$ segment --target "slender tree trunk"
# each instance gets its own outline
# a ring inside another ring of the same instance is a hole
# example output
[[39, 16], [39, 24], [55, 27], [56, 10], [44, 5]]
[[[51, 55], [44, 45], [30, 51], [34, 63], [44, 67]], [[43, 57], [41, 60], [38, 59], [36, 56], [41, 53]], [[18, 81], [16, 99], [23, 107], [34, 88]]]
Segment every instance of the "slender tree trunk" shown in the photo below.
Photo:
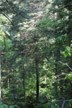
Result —
[[[69, 25], [67, 34], [68, 36], [68, 45], [71, 46], [72, 36], [72, 26], [70, 26]], [[72, 69], [72, 56], [70, 57], [69, 58], [69, 65]], [[69, 18], [69, 22], [71, 22], [72, 16], [71, 12], [69, 12], [69, 16], [70, 14]], [[70, 83], [71, 85], [71, 92], [70, 90], [71, 94], [70, 97], [72, 100], [72, 82]], [[71, 72], [70, 68], [68, 72]], [[71, 106], [72, 108], [72, 105]]]
[[[10, 80], [9, 76], [8, 77], [8, 90], [10, 85]], [[9, 75], [9, 70], [8, 71], [7, 75]]]
[[25, 69], [23, 69], [23, 82], [24, 94], [24, 103], [25, 101], [25, 91], [26, 93], [25, 88]]
[[[55, 95], [58, 96], [57, 89], [57, 84], [58, 86], [57, 82], [56, 80], [54, 85], [55, 87]], [[55, 77], [57, 74], [57, 63], [55, 63]], [[57, 62], [57, 61], [56, 60], [56, 62]]]
[[22, 74], [23, 78], [22, 76], [23, 82], [23, 88], [24, 92], [23, 93], [24, 97], [24, 101], [25, 103], [26, 92], [25, 88], [26, 90], [26, 86], [25, 77], [26, 77], [25, 72], [24, 59], [26, 58], [22, 57], [23, 62], [22, 60], [23, 65], [22, 63], [22, 67], [23, 71], [22, 69]]
[[[54, 57], [55, 55], [55, 74], [56, 76], [61, 73], [61, 64], [60, 66], [59, 62], [61, 58], [60, 55], [61, 43], [57, 43], [56, 41], [56, 49]], [[61, 96], [63, 93], [63, 84], [61, 80], [58, 82], [57, 80], [55, 83], [55, 88], [56, 96], [58, 96], [58, 83], [59, 85]]]
[[1, 99], [1, 46], [0, 48], [0, 101]]
[[39, 99], [39, 64], [37, 56], [35, 60], [36, 68], [36, 100], [38, 103]]

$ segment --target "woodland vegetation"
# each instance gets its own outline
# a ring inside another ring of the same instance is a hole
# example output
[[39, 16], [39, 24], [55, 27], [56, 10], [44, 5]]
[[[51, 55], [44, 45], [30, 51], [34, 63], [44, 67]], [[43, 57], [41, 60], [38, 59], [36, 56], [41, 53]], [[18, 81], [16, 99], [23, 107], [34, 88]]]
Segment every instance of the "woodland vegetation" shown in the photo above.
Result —
[[0, 0], [0, 108], [72, 108], [72, 0]]

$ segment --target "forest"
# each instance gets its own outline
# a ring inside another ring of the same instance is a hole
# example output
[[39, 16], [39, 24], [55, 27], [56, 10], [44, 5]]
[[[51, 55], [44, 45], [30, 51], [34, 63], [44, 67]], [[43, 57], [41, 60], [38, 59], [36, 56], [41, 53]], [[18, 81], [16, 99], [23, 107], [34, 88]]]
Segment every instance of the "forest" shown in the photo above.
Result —
[[0, 108], [72, 108], [72, 0], [0, 0]]

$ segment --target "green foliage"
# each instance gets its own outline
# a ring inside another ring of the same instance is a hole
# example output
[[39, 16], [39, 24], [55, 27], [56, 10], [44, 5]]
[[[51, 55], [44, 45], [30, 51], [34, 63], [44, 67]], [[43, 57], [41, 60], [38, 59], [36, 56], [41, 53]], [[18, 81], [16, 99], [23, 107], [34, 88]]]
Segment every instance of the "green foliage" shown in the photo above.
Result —
[[39, 32], [44, 32], [49, 30], [53, 30], [51, 31], [55, 30], [53, 28], [55, 24], [54, 21], [50, 20], [52, 19], [46, 18], [44, 19], [38, 23], [37, 24]]
[[71, 56], [72, 55], [71, 52], [71, 48], [68, 46], [66, 46], [66, 48], [64, 52], [61, 53], [63, 54], [66, 59], [67, 56]]
[[72, 106], [72, 98], [69, 102], [69, 105]]
[[66, 79], [68, 79], [72, 81], [72, 72], [66, 76]]
[[66, 40], [68, 36], [65, 34], [66, 35], [58, 36], [56, 39], [56, 40], [58, 43], [62, 43]]
[[44, 107], [45, 108], [49, 108], [47, 107], [52, 108], [58, 108], [60, 107], [56, 104], [48, 103], [43, 105]]
[[[72, 37], [72, 29], [71, 31], [72, 25], [71, 26], [72, 21], [71, 0], [69, 1], [65, 0], [61, 1], [55, 0], [51, 0], [50, 3], [47, 3], [49, 1], [39, 0], [23, 0], [25, 1], [19, 0], [8, 0], [4, 1], [0, 1], [0, 14], [2, 14], [0, 18], [0, 45], [1, 47], [0, 54], [2, 77], [2, 89], [1, 87], [2, 95], [2, 100], [6, 103], [6, 104], [1, 103], [0, 107], [5, 108], [9, 106], [5, 105], [8, 104], [11, 108], [17, 107], [24, 108], [61, 108], [63, 99], [69, 100], [68, 104], [65, 103], [65, 108], [71, 108], [72, 106], [72, 101], [70, 101], [72, 98], [71, 93], [72, 95], [71, 85], [72, 87], [72, 71], [71, 73], [72, 65], [72, 45], [71, 47], [72, 41], [71, 43]], [[62, 101], [56, 104], [51, 100], [57, 100], [57, 99]], [[39, 93], [38, 101], [36, 100], [37, 94], [38, 91]], [[31, 19], [29, 19], [29, 14], [31, 17]], [[64, 64], [67, 64], [68, 62], [68, 66]], [[38, 88], [39, 86], [39, 92], [38, 90], [37, 92]], [[64, 63], [62, 64], [64, 65], [60, 64], [60, 63]], [[49, 8], [48, 6], [50, 4]], [[19, 105], [17, 106], [14, 105]]]
[[10, 105], [12, 106], [9, 105], [3, 104], [5, 103], [0, 102], [0, 108], [8, 108], [8, 105], [9, 107], [10, 108], [14, 108], [15, 105]]

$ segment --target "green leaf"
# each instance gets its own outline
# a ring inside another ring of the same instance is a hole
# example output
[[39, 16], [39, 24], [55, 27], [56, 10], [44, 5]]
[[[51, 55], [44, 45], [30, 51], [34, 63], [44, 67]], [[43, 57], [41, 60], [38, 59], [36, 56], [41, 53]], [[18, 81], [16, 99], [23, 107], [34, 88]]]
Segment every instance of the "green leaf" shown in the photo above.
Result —
[[66, 76], [66, 79], [70, 79], [72, 82], [72, 72]]
[[69, 52], [70, 51], [70, 47], [68, 46], [66, 46], [66, 50]]

